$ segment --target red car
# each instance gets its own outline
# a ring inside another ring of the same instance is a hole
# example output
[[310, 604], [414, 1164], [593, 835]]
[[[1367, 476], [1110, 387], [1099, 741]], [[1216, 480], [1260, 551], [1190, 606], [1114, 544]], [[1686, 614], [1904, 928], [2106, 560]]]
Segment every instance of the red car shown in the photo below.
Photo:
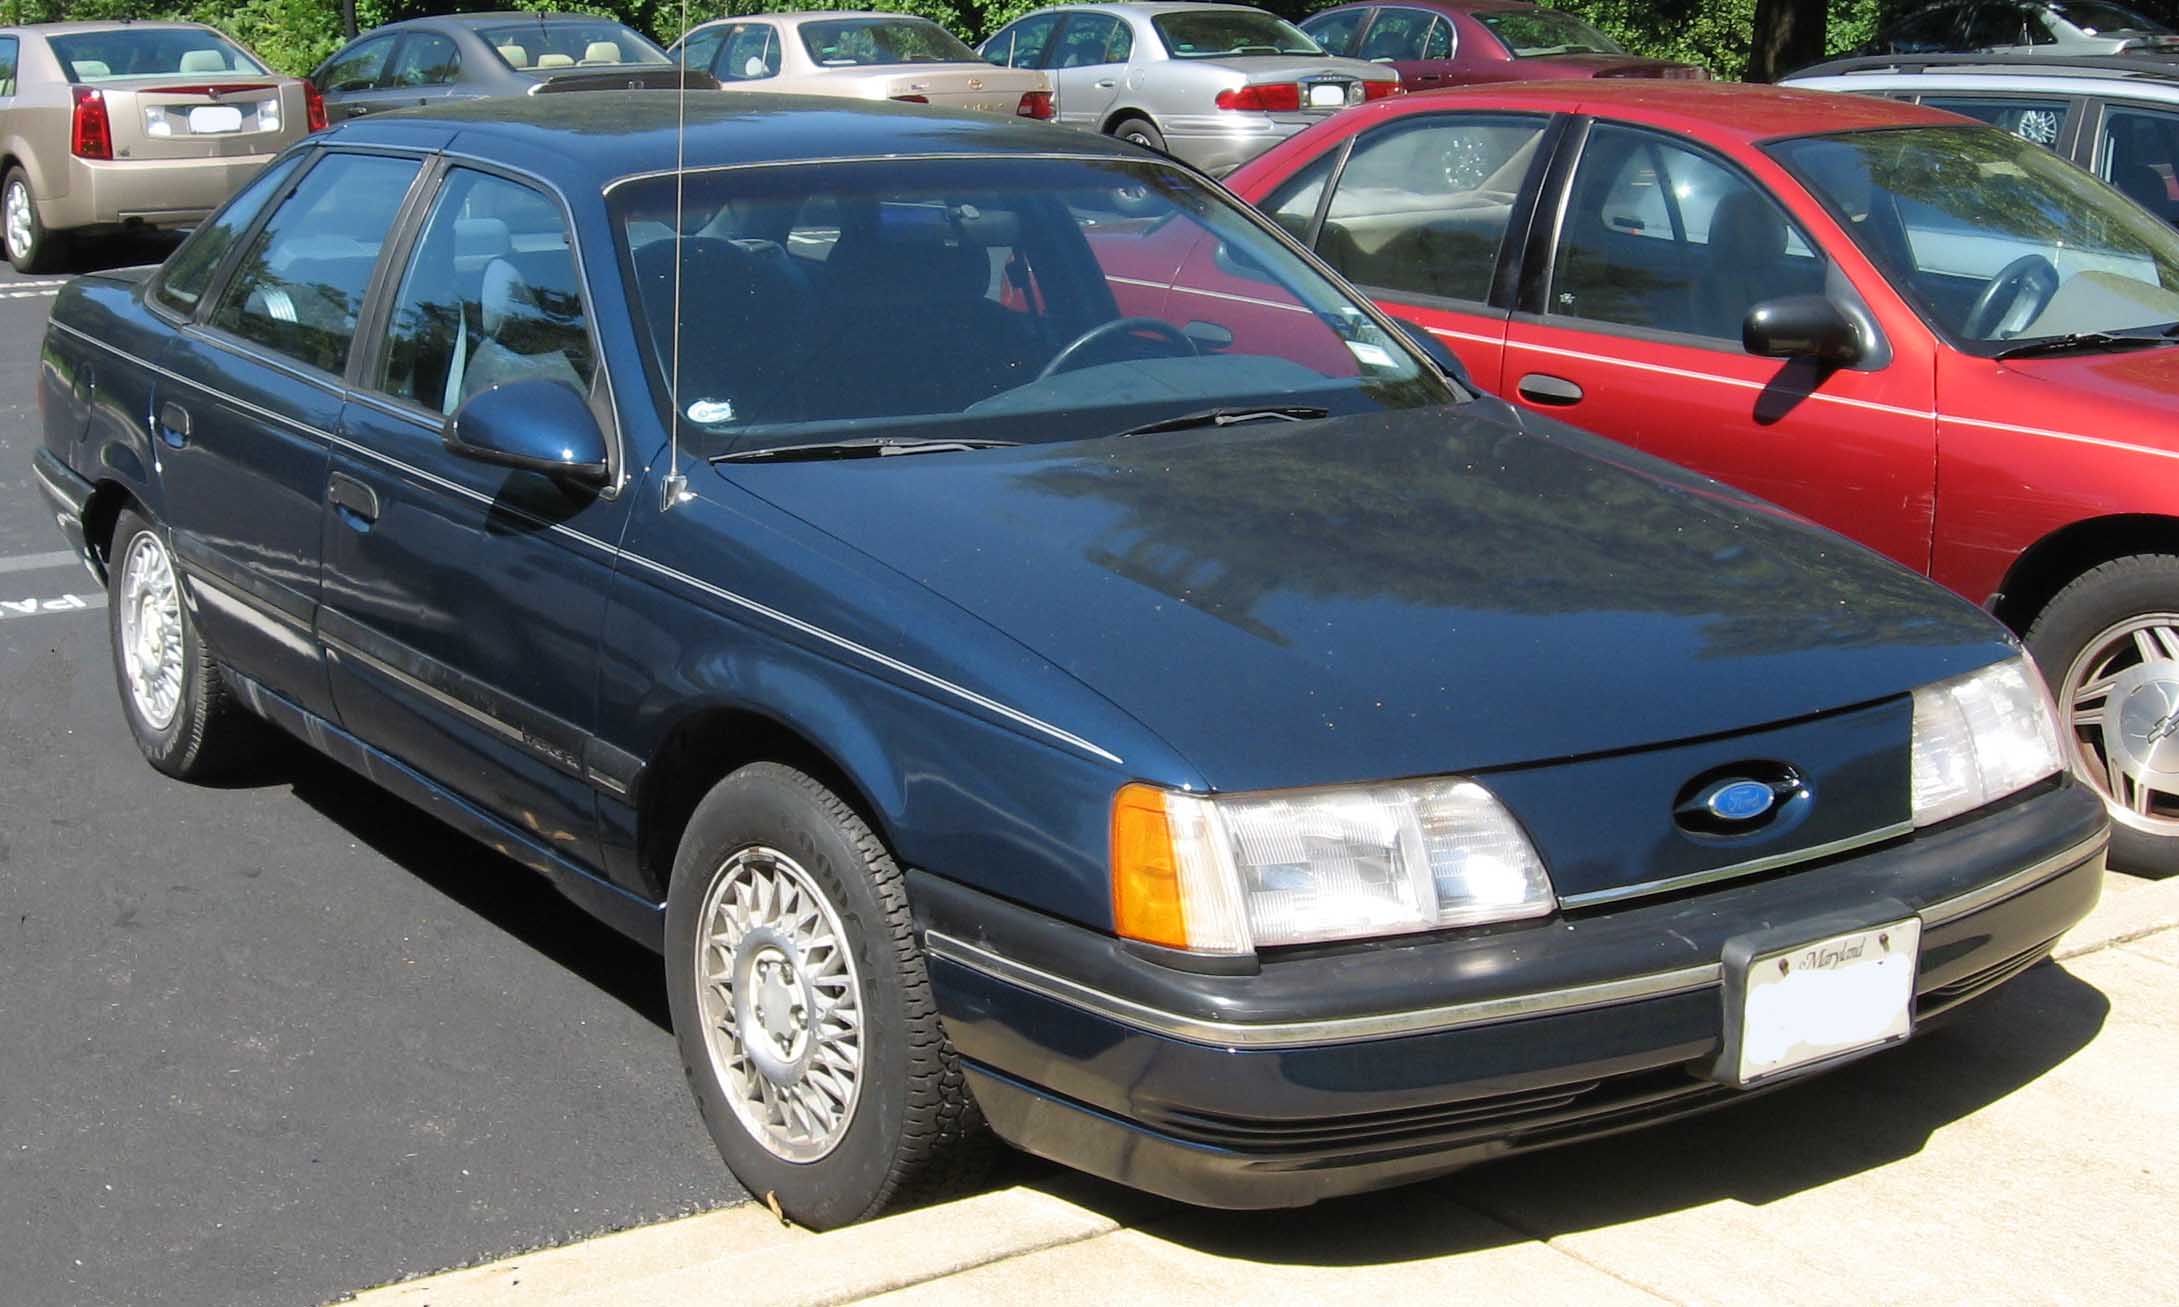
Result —
[[1327, 9], [1304, 21], [1301, 28], [1329, 53], [1387, 64], [1400, 73], [1403, 88], [1412, 91], [1481, 83], [1543, 78], [1662, 78], [1680, 80], [1706, 79], [1709, 73], [1699, 66], [1634, 56], [1577, 16], [1518, 0], [1422, 0], [1418, 3], [1383, 3], [1371, 0]]
[[1476, 381], [1521, 408], [1550, 414], [1710, 474], [1834, 528], [1985, 605], [2026, 637], [2074, 730], [2081, 772], [2104, 792], [2116, 821], [2112, 862], [2146, 871], [2179, 870], [2179, 233], [2094, 177], [2010, 134], [1935, 110], [1873, 98], [1731, 85], [1542, 81], [1412, 96], [1350, 111], [1296, 136], [1233, 174], [1228, 183], [1389, 309], [1449, 345]]

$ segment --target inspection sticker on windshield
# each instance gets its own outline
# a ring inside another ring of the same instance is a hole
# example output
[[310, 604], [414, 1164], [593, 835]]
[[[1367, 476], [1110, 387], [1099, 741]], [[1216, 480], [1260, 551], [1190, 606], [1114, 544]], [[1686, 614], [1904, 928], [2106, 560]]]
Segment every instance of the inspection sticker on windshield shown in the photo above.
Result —
[[734, 407], [729, 400], [717, 399], [700, 399], [691, 403], [685, 411], [689, 420], [702, 425], [717, 425], [732, 421], [735, 415]]
[[1377, 345], [1371, 343], [1350, 340], [1345, 342], [1346, 346], [1359, 362], [1367, 366], [1382, 367], [1393, 367], [1393, 360], [1389, 352]]
[[1910, 1033], [1912, 999], [1918, 960], [1920, 920], [1910, 918], [1753, 957], [1747, 963], [1735, 1081], [1745, 1084], [1844, 1053], [1903, 1039]]

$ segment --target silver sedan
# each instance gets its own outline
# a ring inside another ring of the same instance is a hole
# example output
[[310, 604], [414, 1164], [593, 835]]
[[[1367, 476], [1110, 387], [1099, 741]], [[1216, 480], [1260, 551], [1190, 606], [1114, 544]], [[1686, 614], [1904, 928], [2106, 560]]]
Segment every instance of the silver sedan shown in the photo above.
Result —
[[994, 70], [957, 38], [930, 20], [899, 14], [841, 11], [763, 14], [715, 21], [695, 28], [669, 52], [692, 70], [709, 71], [722, 90], [801, 94], [925, 103], [1038, 119], [1052, 116], [1050, 80], [1037, 71]]
[[1328, 55], [1299, 29], [1265, 11], [1230, 4], [1124, 3], [1064, 6], [1032, 12], [987, 39], [979, 52], [1002, 68], [1046, 70], [1053, 78], [1059, 122], [1132, 140], [1223, 175], [1294, 133], [1347, 106], [1399, 93], [1398, 73], [1386, 66]]

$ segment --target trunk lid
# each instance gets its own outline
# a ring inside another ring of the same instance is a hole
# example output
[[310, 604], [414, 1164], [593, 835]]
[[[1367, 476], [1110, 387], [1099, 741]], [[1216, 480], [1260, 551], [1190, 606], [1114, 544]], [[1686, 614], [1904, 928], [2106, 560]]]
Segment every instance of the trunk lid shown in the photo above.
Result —
[[1026, 92], [1050, 89], [1044, 74], [1031, 70], [1005, 69], [979, 63], [917, 66], [889, 78], [883, 94], [888, 98], [899, 99], [917, 95], [928, 104], [1012, 116]]
[[677, 64], [633, 64], [601, 68], [580, 68], [563, 72], [531, 73], [538, 79], [530, 94], [594, 91], [669, 90], [682, 89], [713, 91], [719, 86], [715, 78], [700, 70], [690, 70], [685, 75]]
[[307, 131], [301, 84], [290, 79], [222, 74], [176, 74], [139, 79], [101, 80], [91, 85], [103, 95], [113, 133], [115, 158], [135, 160], [221, 158], [273, 153]]

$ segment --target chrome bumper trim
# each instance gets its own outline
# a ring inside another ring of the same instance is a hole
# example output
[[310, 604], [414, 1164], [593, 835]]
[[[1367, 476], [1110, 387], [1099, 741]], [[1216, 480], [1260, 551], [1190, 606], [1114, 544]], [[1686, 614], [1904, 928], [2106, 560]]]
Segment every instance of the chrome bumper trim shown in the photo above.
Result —
[[1779, 869], [1801, 863], [1843, 854], [1911, 834], [1914, 828], [1911, 820], [1818, 845], [1674, 877], [1560, 897], [1559, 902], [1562, 908], [1580, 908], [1673, 891]]
[[[925, 940], [927, 953], [1006, 983], [1153, 1034], [1219, 1047], [1272, 1048], [1336, 1044], [1425, 1034], [1629, 1003], [1710, 988], [1723, 982], [1723, 963], [1716, 962], [1551, 990], [1446, 1004], [1397, 1012], [1275, 1023], [1230, 1022], [1190, 1016], [1142, 1004], [1049, 972], [938, 931], [928, 931]], [[1946, 923], [1974, 913], [2102, 855], [2109, 836], [2101, 834], [1965, 894], [1930, 905], [1918, 913], [1925, 926]]]

